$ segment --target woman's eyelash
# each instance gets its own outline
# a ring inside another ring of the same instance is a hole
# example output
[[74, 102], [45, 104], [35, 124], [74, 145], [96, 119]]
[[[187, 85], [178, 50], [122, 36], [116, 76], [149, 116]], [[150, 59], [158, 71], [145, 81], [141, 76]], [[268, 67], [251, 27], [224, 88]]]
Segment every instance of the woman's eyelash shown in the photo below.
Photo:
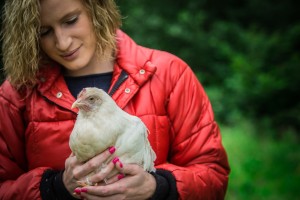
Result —
[[64, 23], [70, 24], [73, 24], [77, 22], [78, 18], [78, 16], [75, 16], [71, 18]]
[[47, 30], [42, 30], [40, 31], [40, 35], [41, 37], [47, 35], [49, 32], [50, 34], [50, 29], [45, 29]]

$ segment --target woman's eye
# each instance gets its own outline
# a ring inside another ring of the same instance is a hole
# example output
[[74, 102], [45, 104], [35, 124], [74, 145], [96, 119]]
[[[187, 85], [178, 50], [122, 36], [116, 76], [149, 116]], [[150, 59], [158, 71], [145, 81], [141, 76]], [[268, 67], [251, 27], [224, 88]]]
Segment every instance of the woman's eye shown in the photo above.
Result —
[[78, 18], [78, 16], [75, 16], [69, 19], [64, 23], [69, 24], [72, 25], [70, 24], [75, 24], [77, 22]]
[[49, 29], [44, 28], [46, 29], [44, 29], [43, 27], [40, 31], [40, 35], [41, 37], [45, 36], [49, 34], [51, 30]]

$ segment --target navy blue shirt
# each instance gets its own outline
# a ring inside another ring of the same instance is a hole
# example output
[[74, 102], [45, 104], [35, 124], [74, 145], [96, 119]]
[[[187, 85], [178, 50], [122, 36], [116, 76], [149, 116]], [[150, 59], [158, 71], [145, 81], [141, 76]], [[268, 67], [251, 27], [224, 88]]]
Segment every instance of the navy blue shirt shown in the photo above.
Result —
[[111, 83], [113, 72], [108, 72], [106, 73], [105, 73], [89, 75], [75, 77], [71, 77], [67, 76], [64, 77], [67, 85], [72, 95], [76, 98], [77, 98], [77, 96], [82, 89], [88, 87], [96, 87], [102, 89], [107, 92], [108, 92]]

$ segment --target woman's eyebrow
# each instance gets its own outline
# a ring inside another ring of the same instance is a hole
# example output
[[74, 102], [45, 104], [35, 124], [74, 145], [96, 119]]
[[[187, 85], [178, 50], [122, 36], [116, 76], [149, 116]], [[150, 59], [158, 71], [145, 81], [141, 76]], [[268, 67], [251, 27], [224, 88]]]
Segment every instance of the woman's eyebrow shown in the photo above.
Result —
[[74, 10], [69, 12], [63, 16], [60, 20], [62, 22], [76, 14], [80, 14], [81, 13], [81, 9], [76, 9]]
[[[75, 15], [79, 15], [82, 11], [82, 10], [78, 8], [73, 10], [72, 10], [67, 13], [61, 17], [60, 17], [55, 20], [58, 20], [58, 22], [62, 23], [66, 21], [67, 20], [69, 19], [67, 18], [73, 17]], [[49, 23], [46, 19], [45, 22], [41, 24], [41, 28], [46, 27], [50, 26], [49, 25]]]

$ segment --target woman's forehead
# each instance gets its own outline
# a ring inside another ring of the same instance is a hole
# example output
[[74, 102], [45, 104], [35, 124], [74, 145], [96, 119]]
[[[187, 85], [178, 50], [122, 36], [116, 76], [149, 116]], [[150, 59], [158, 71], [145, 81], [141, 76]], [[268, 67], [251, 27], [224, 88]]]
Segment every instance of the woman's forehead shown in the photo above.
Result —
[[47, 24], [54, 21], [59, 21], [63, 19], [64, 17], [84, 8], [81, 0], [41, 0], [40, 5], [40, 16], [42, 24]]

